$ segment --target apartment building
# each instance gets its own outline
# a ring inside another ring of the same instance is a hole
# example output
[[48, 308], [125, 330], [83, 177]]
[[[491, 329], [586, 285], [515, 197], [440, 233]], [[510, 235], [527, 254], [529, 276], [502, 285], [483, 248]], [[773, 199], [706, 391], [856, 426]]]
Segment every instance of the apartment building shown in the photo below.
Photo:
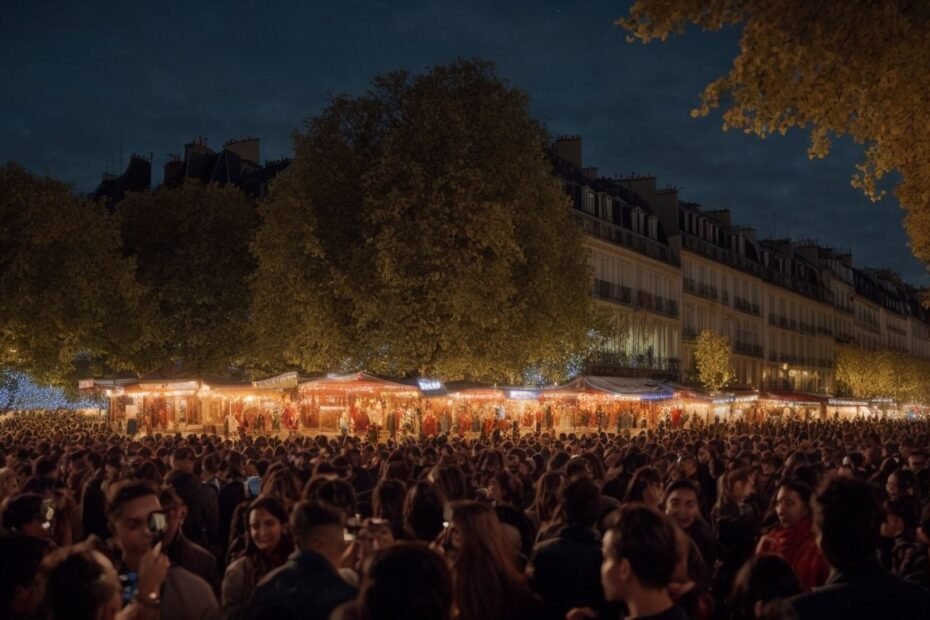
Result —
[[729, 210], [711, 210], [679, 199], [677, 188], [659, 188], [653, 175], [601, 178], [595, 168], [583, 168], [581, 137], [559, 138], [551, 152], [557, 177], [572, 200], [572, 218], [586, 234], [593, 279], [592, 292], [599, 304], [617, 315], [619, 329], [607, 345], [604, 359], [616, 358], [614, 366], [593, 368], [605, 372], [636, 370], [665, 371], [671, 377], [694, 369], [695, 338], [705, 328], [726, 335], [733, 344], [735, 383], [751, 388], [821, 393], [834, 392], [836, 347], [853, 344], [869, 350], [891, 349], [930, 359], [930, 312], [923, 307], [923, 291], [907, 285], [891, 271], [855, 269], [850, 253], [823, 247], [811, 240], [758, 239], [754, 228], [734, 224]]
[[681, 303], [681, 262], [679, 253], [669, 245], [668, 237], [651, 206], [616, 180], [598, 177], [596, 169], [583, 167], [581, 138], [576, 136], [558, 139], [552, 154], [557, 178], [572, 199], [571, 218], [584, 232], [593, 279], [592, 293], [597, 303], [611, 318], [604, 348], [589, 365], [588, 371], [594, 374], [623, 374], [678, 377], [680, 373], [681, 341], [680, 313]]

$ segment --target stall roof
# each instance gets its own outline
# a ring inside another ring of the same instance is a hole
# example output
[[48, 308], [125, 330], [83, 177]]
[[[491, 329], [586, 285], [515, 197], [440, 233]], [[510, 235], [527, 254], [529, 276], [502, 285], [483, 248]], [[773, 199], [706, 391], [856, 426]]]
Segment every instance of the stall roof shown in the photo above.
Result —
[[822, 404], [828, 402], [830, 396], [818, 394], [801, 392], [783, 391], [768, 391], [760, 394], [760, 399], [767, 400], [774, 400], [788, 402], [805, 402]]
[[460, 395], [464, 397], [485, 398], [515, 400], [535, 400], [542, 394], [543, 390], [537, 388], [522, 386], [501, 386], [488, 383], [481, 383], [462, 381], [451, 382], [446, 386], [449, 393], [453, 395]]
[[300, 389], [308, 390], [327, 389], [366, 390], [407, 391], [420, 390], [409, 383], [405, 383], [403, 379], [394, 379], [382, 377], [364, 372], [359, 372], [346, 375], [328, 375], [324, 377], [299, 382]]
[[560, 386], [543, 390], [541, 395], [603, 394], [634, 400], [661, 400], [673, 397], [675, 391], [673, 387], [664, 382], [641, 379], [616, 377], [582, 376]]

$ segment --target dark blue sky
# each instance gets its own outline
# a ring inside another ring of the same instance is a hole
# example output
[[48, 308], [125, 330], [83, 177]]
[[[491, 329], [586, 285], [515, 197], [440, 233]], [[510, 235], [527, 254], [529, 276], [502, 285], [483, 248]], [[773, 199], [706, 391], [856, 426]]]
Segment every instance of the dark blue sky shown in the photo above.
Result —
[[704, 84], [725, 72], [736, 51], [737, 33], [690, 33], [664, 44], [630, 44], [612, 21], [626, 11], [627, 2], [514, 1], [510, 2], [366, 2], [346, 0], [322, 3], [288, 0], [138, 3], [41, 1], [6, 2], [0, 18], [0, 161], [13, 160], [71, 183], [80, 191], [92, 191], [107, 163], [114, 172], [122, 138], [124, 158], [132, 152], [154, 153], [156, 181], [167, 154], [181, 151], [183, 143], [201, 134], [216, 148], [229, 138], [250, 134], [261, 138], [263, 159], [290, 154], [290, 132], [324, 105], [330, 92], [361, 93], [375, 74], [399, 68], [416, 71], [461, 56], [494, 59], [501, 75], [531, 94], [533, 113], [554, 133], [581, 133], [585, 143], [585, 163], [607, 174], [655, 173], [661, 186], [680, 186], [682, 198], [714, 208], [732, 208], [735, 222], [755, 226], [761, 234], [813, 238], [827, 245], [852, 249], [857, 266], [890, 266], [915, 284], [930, 284], [926, 271], [910, 254], [901, 225], [902, 212], [892, 198], [874, 205], [848, 183], [860, 150], [841, 143], [826, 161], [808, 161], [804, 133], [764, 140], [722, 130], [719, 115], [695, 120], [689, 114]]

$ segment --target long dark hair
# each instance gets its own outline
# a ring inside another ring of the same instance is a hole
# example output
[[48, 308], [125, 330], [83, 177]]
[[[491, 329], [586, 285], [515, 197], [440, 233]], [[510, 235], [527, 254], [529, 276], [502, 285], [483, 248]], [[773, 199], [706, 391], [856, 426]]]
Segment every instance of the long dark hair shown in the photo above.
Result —
[[[253, 567], [253, 586], [259, 582], [264, 575], [283, 564], [294, 549], [294, 543], [292, 537], [287, 528], [288, 522], [288, 514], [282, 502], [274, 496], [264, 495], [255, 499], [243, 513], [243, 519], [245, 523], [245, 533], [246, 545], [241, 557], [247, 557], [251, 560]], [[270, 554], [266, 554], [259, 550], [253, 541], [249, 524], [250, 516], [253, 512], [260, 509], [264, 510], [282, 523], [283, 529], [280, 541], [276, 548], [272, 550]]]
[[650, 467], [642, 467], [636, 471], [631, 481], [624, 498], [624, 503], [639, 502], [643, 502], [645, 490], [650, 483], [661, 484], [661, 477], [657, 469]]
[[516, 565], [515, 553], [508, 541], [494, 509], [486, 504], [470, 501], [452, 503], [454, 525], [461, 535], [462, 544], [452, 568], [454, 598], [463, 619], [501, 619], [513, 617], [510, 612], [524, 599], [530, 597], [525, 578]]

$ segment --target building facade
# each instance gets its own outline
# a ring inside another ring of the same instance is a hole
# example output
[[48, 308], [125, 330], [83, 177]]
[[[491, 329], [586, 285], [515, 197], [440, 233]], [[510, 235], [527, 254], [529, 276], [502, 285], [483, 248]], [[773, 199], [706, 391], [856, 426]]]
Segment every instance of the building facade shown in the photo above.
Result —
[[703, 329], [726, 335], [732, 344], [735, 383], [747, 388], [835, 394], [835, 363], [837, 346], [856, 346], [871, 350], [893, 350], [924, 358], [930, 357], [930, 314], [922, 305], [923, 291], [905, 284], [894, 272], [855, 268], [850, 254], [805, 241], [757, 239], [755, 229], [733, 224], [729, 210], [709, 210], [679, 199], [676, 188], [660, 189], [652, 176], [605, 178], [583, 165], [581, 137], [558, 138], [551, 151], [556, 176], [571, 199], [571, 217], [585, 233], [593, 278], [592, 293], [599, 305], [616, 316], [616, 329], [606, 341], [601, 359], [615, 364], [592, 365], [587, 371], [623, 374], [650, 372], [678, 378], [693, 376], [695, 340]]

